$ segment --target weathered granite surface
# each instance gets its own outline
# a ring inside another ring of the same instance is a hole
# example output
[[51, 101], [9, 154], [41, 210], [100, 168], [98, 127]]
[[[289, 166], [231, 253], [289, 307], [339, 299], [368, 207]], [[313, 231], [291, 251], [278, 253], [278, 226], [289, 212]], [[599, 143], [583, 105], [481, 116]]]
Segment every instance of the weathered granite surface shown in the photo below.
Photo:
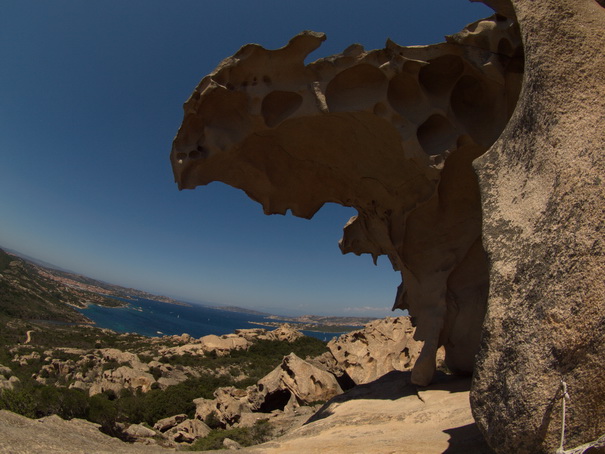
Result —
[[471, 398], [474, 416], [490, 444], [499, 452], [534, 453], [554, 451], [560, 436], [560, 381], [568, 384], [567, 446], [576, 446], [605, 433], [605, 380], [602, 367], [605, 354], [605, 291], [603, 259], [605, 112], [605, 11], [602, 0], [483, 0], [498, 12], [495, 16], [476, 23], [439, 45], [407, 48], [388, 42], [385, 49], [367, 52], [357, 44], [336, 55], [304, 66], [304, 58], [326, 38], [322, 34], [307, 32], [294, 37], [286, 47], [273, 51], [249, 44], [203, 79], [185, 105], [185, 119], [173, 143], [172, 164], [179, 188], [191, 188], [219, 180], [243, 190], [269, 214], [287, 212], [309, 219], [327, 201], [355, 207], [359, 213], [346, 225], [341, 250], [387, 256], [403, 276], [394, 307], [409, 309], [417, 324], [416, 339], [425, 342], [413, 370], [412, 382], [426, 386], [433, 377], [437, 347], [445, 345], [447, 365], [455, 372], [472, 372], [478, 352]]
[[605, 9], [593, 0], [513, 0], [525, 47], [525, 71], [523, 87], [515, 113], [501, 136], [491, 149], [475, 162], [480, 184], [483, 216], [483, 237], [490, 264], [490, 290], [482, 343], [477, 362], [471, 398], [473, 413], [489, 442], [501, 452], [529, 453], [554, 452], [559, 445], [561, 421], [561, 379], [567, 383], [570, 398], [567, 404], [566, 448], [572, 448], [605, 434], [605, 262], [604, 253], [605, 213], [604, 166], [605, 136]]
[[203, 78], [185, 105], [185, 117], [173, 144], [171, 159], [176, 180], [181, 190], [220, 181], [241, 189], [261, 204], [266, 214], [285, 214], [289, 209], [296, 216], [311, 218], [325, 202], [333, 202], [357, 208], [358, 214], [346, 224], [340, 246], [344, 253], [387, 255], [403, 281], [397, 293], [395, 307], [409, 310], [417, 322], [416, 338], [425, 343], [414, 367], [414, 383], [428, 385], [435, 369], [435, 354], [440, 345], [445, 345], [447, 366], [452, 370], [471, 373], [486, 306], [488, 283], [486, 256], [481, 243], [481, 214], [479, 190], [472, 162], [496, 140], [512, 114], [520, 88], [522, 69], [522, 50], [516, 23], [503, 16], [495, 16], [469, 25], [463, 32], [447, 38], [447, 42], [430, 46], [402, 47], [388, 40], [385, 49], [366, 51], [359, 45], [350, 46], [342, 53], [305, 65], [303, 59], [326, 39], [322, 33], [302, 32], [279, 50], [267, 50], [256, 44], [245, 45], [235, 55], [224, 60], [213, 73]]

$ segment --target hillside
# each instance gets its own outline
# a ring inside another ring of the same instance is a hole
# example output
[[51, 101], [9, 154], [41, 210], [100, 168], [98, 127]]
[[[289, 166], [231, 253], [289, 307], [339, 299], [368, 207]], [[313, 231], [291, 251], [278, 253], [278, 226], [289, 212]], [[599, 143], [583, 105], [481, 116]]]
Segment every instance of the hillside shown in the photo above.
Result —
[[0, 316], [31, 320], [46, 320], [58, 322], [79, 323], [90, 323], [88, 319], [75, 310], [76, 307], [83, 307], [91, 303], [112, 306], [117, 306], [123, 304], [116, 300], [81, 287], [72, 286], [52, 278], [47, 271], [43, 268], [0, 250]]
[[[134, 297], [154, 300], [172, 304], [186, 304], [165, 296], [157, 295], [137, 289], [124, 287], [95, 279], [76, 273], [60, 269], [55, 266], [21, 254], [16, 252], [7, 254], [4, 250], [2, 253], [14, 259], [22, 261], [26, 263], [42, 277], [64, 285], [71, 288], [83, 290], [94, 293], [127, 299]], [[97, 304], [112, 306], [121, 305], [114, 301], [108, 300]]]

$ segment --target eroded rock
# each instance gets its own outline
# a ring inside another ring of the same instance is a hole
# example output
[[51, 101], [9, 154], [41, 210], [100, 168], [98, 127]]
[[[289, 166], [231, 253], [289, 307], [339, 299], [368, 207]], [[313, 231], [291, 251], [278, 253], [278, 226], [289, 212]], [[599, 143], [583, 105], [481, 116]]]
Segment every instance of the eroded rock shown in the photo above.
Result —
[[209, 434], [212, 430], [203, 422], [196, 419], [186, 419], [168, 431], [167, 433], [175, 442], [184, 443], [190, 443], [199, 438], [203, 438]]
[[[249, 44], [203, 79], [185, 105], [184, 121], [173, 143], [172, 164], [180, 189], [221, 181], [243, 190], [269, 214], [287, 212], [309, 219], [327, 201], [357, 208], [358, 214], [346, 226], [340, 249], [347, 252], [387, 255], [404, 282], [397, 293], [395, 307], [408, 309], [417, 321], [416, 339], [425, 342], [412, 374], [414, 384], [427, 384], [433, 375], [437, 346], [445, 345], [447, 366], [454, 371], [471, 372], [479, 344], [489, 291], [489, 303], [471, 397], [474, 416], [493, 448], [500, 452], [553, 452], [560, 436], [560, 381], [565, 379], [572, 397], [568, 405], [567, 443], [573, 447], [605, 433], [605, 382], [601, 368], [605, 350], [605, 292], [602, 238], [604, 219], [603, 168], [605, 93], [605, 11], [602, 0], [483, 0], [499, 12], [494, 17], [476, 22], [439, 45], [404, 48], [389, 42], [385, 49], [367, 52], [360, 46], [351, 46], [341, 54], [304, 65], [304, 59], [326, 37], [310, 31], [293, 38], [286, 47], [273, 51]], [[478, 182], [471, 163], [477, 159]]]
[[132, 437], [137, 438], [146, 438], [153, 437], [157, 434], [155, 431], [141, 424], [130, 424], [125, 431], [126, 434]]
[[328, 346], [338, 365], [343, 368], [351, 379], [357, 384], [368, 383], [377, 379], [393, 370], [411, 370], [422, 348], [422, 343], [413, 339], [414, 329], [409, 317], [389, 317], [369, 323], [364, 329], [345, 334], [329, 342]]
[[309, 404], [318, 401], [325, 401], [343, 392], [334, 375], [316, 367], [292, 353], [285, 357], [280, 365], [270, 373], [259, 381], [257, 386], [259, 393], [263, 396], [261, 409], [266, 411], [285, 408], [292, 399], [292, 405]]
[[481, 215], [479, 190], [471, 162], [487, 150], [501, 132], [512, 113], [520, 87], [523, 58], [515, 21], [501, 15], [472, 24], [440, 45], [405, 48], [389, 41], [384, 49], [366, 52], [361, 46], [352, 46], [340, 54], [305, 65], [304, 58], [324, 41], [325, 35], [307, 31], [293, 38], [284, 48], [269, 51], [256, 44], [246, 45], [202, 80], [186, 104], [184, 121], [174, 141], [171, 158], [176, 179], [181, 189], [221, 181], [243, 190], [262, 205], [266, 214], [291, 212], [298, 217], [311, 218], [327, 201], [357, 208], [358, 213], [345, 227], [340, 249], [357, 254], [387, 255], [404, 282], [397, 293], [395, 308], [408, 309], [417, 321], [416, 337], [425, 343], [414, 369], [414, 382], [427, 385], [434, 373], [436, 348], [445, 344], [449, 369], [471, 372], [485, 310], [488, 284], [486, 256], [481, 243]]
[[186, 420], [187, 420], [187, 414], [180, 414], [158, 420], [154, 425], [154, 429], [161, 431], [159, 432], [164, 432], [176, 426]]

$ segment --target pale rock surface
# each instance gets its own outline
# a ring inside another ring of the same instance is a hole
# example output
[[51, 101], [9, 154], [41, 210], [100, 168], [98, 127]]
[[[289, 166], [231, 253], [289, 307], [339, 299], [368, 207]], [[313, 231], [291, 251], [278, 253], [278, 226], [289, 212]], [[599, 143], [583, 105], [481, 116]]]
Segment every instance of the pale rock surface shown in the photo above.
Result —
[[474, 423], [468, 403], [470, 379], [453, 379], [439, 375], [436, 383], [426, 388], [421, 389], [409, 384], [410, 372], [393, 371], [375, 382], [359, 386], [333, 399], [321, 408], [306, 424], [278, 439], [255, 447], [243, 448], [242, 453], [283, 454], [335, 454], [347, 453], [356, 454], [390, 454], [394, 453], [409, 454], [492, 454]]
[[134, 391], [139, 390], [146, 393], [156, 381], [154, 377], [150, 373], [137, 369], [126, 366], [121, 366], [112, 370], [107, 370], [103, 372], [101, 381], [95, 383], [90, 387], [89, 392], [90, 397], [108, 390], [111, 390], [117, 394], [123, 389], [129, 389]]
[[130, 436], [136, 438], [144, 438], [153, 437], [157, 434], [155, 431], [141, 424], [131, 424], [126, 428], [125, 433]]
[[258, 340], [272, 340], [292, 342], [304, 336], [304, 334], [286, 322], [277, 328], [271, 331], [263, 328], [239, 329], [235, 330], [235, 334], [252, 342]]
[[2, 375], [6, 378], [10, 377], [13, 374], [12, 369], [6, 366], [0, 364], [0, 375]]
[[116, 438], [108, 436], [99, 431], [99, 425], [81, 419], [64, 420], [57, 416], [52, 416], [38, 420], [31, 419], [0, 409], [0, 453], [13, 454], [32, 454], [36, 453], [53, 454], [92, 454], [165, 454], [172, 451], [162, 448], [126, 443]]
[[421, 351], [422, 343], [413, 339], [414, 329], [409, 317], [388, 317], [368, 323], [363, 329], [344, 334], [328, 343], [328, 347], [339, 365], [357, 385], [370, 382], [393, 370], [410, 370], [414, 364]]
[[513, 0], [513, 4], [519, 21], [525, 49], [525, 78], [517, 109], [499, 140], [475, 164], [478, 173], [483, 203], [483, 237], [490, 261], [490, 285], [487, 315], [471, 393], [473, 413], [489, 442], [501, 453], [553, 453], [559, 446], [561, 427], [561, 379], [566, 382], [570, 398], [566, 405], [566, 450], [591, 441], [605, 434], [605, 243], [605, 160], [605, 7], [593, 0]]
[[237, 442], [236, 441], [229, 438], [224, 438], [223, 443], [224, 447], [229, 450], [237, 450], [241, 449], [241, 445]]
[[417, 322], [416, 339], [425, 342], [414, 369], [414, 383], [428, 384], [434, 372], [436, 350], [444, 343], [450, 370], [471, 372], [485, 312], [488, 286], [487, 262], [481, 241], [481, 211], [479, 189], [471, 161], [486, 151], [502, 131], [512, 113], [520, 87], [523, 57], [516, 22], [499, 15], [470, 25], [464, 32], [448, 38], [448, 42], [430, 46], [402, 47], [388, 40], [386, 48], [367, 52], [357, 44], [340, 54], [305, 65], [303, 60], [326, 39], [322, 33], [303, 32], [281, 49], [267, 50], [256, 44], [246, 45], [232, 57], [225, 59], [211, 75], [205, 76], [186, 103], [183, 123], [174, 141], [171, 158], [176, 181], [181, 189], [190, 189], [218, 180], [240, 189], [263, 206], [265, 214], [285, 214], [288, 209], [295, 215], [309, 219], [328, 201], [356, 208], [358, 213], [345, 227], [340, 249], [357, 254], [387, 255], [404, 282], [397, 292], [395, 307], [409, 310]]
[[214, 400], [215, 412], [218, 420], [226, 426], [232, 426], [238, 423], [243, 413], [252, 411], [251, 409], [247, 391], [233, 387], [223, 387], [217, 389], [214, 393], [215, 398]]
[[165, 356], [174, 355], [183, 355], [187, 354], [203, 356], [209, 353], [214, 353], [220, 356], [227, 355], [231, 350], [248, 349], [252, 342], [241, 336], [234, 334], [228, 334], [219, 336], [215, 335], [210, 335], [204, 336], [197, 340], [190, 339], [189, 343], [172, 347], [166, 347], [159, 350], [160, 354]]
[[191, 443], [197, 439], [207, 436], [212, 430], [203, 422], [197, 419], [189, 420], [191, 419], [186, 419], [166, 432], [166, 433], [173, 441], [181, 443]]
[[299, 407], [318, 401], [325, 401], [341, 393], [342, 390], [334, 375], [303, 360], [292, 353], [284, 358], [281, 364], [266, 376], [259, 380], [257, 384], [249, 387], [245, 390], [232, 387], [223, 387], [216, 390], [212, 400], [201, 398], [193, 400], [196, 406], [196, 420], [205, 421], [213, 413], [218, 421], [226, 427], [236, 426], [240, 427], [249, 426], [259, 419], [268, 417], [269, 413], [276, 411], [295, 412]]
[[106, 349], [99, 349], [98, 352], [102, 357], [106, 361], [115, 361], [119, 363], [129, 363], [132, 368], [143, 370], [149, 370], [146, 364], [140, 361], [139, 357], [136, 354], [128, 352], [113, 348], [108, 348]]
[[212, 412], [216, 412], [216, 401], [213, 399], [198, 398], [193, 400], [193, 402], [196, 406], [195, 418], [200, 420], [204, 422]]
[[259, 339], [266, 339], [268, 333], [267, 329], [261, 328], [251, 328], [247, 329], [237, 329], [233, 332], [237, 335], [244, 338], [249, 341], [253, 341]]
[[7, 389], [11, 390], [15, 388], [20, 382], [19, 378], [13, 375], [13, 371], [8, 367], [0, 364], [0, 393], [2, 389]]
[[176, 426], [187, 419], [187, 414], [180, 414], [158, 420], [154, 425], [154, 429], [155, 429], [161, 432], [164, 432]]
[[[346, 371], [343, 365], [336, 360], [333, 354], [329, 350], [321, 355], [311, 358], [306, 359], [309, 363], [315, 366], [332, 374], [339, 379], [341, 379], [347, 375]], [[349, 378], [347, 379], [351, 381], [350, 386], [353, 386], [355, 383]]]
[[267, 336], [268, 340], [272, 340], [289, 342], [293, 342], [305, 335], [288, 324], [283, 324], [276, 329], [269, 332]]
[[283, 49], [267, 50], [258, 45], [247, 45], [202, 80], [186, 104], [183, 122], [174, 141], [171, 157], [176, 180], [182, 190], [219, 180], [243, 190], [269, 214], [287, 212], [309, 219], [327, 201], [357, 208], [358, 214], [345, 227], [341, 251], [387, 256], [404, 281], [397, 293], [395, 307], [408, 309], [417, 322], [416, 339], [425, 343], [412, 371], [412, 382], [424, 385], [432, 381], [438, 346], [445, 345], [447, 367], [456, 372], [471, 372], [477, 355], [471, 403], [479, 427], [499, 453], [538, 453], [555, 451], [560, 435], [560, 380], [568, 383], [567, 447], [579, 445], [605, 433], [605, 382], [602, 359], [605, 355], [605, 295], [603, 237], [605, 220], [602, 153], [605, 146], [605, 10], [602, 0], [483, 0], [499, 14], [472, 24], [440, 45], [405, 48], [389, 42], [385, 49], [367, 52], [357, 44], [340, 54], [305, 65], [304, 60], [326, 37], [309, 31], [292, 39]]
[[252, 344], [244, 338], [234, 335], [225, 335], [221, 336], [211, 335], [207, 335], [200, 338], [206, 352], [211, 352], [209, 351], [215, 352], [218, 356], [227, 354], [233, 350], [247, 349]]
[[307, 404], [318, 401], [325, 401], [341, 393], [342, 390], [334, 375], [316, 367], [292, 353], [285, 357], [279, 366], [258, 382], [257, 387], [260, 394], [264, 396], [262, 400], [263, 405], [267, 405], [266, 401], [276, 395], [281, 395], [285, 397], [288, 393], [296, 399], [296, 405]]

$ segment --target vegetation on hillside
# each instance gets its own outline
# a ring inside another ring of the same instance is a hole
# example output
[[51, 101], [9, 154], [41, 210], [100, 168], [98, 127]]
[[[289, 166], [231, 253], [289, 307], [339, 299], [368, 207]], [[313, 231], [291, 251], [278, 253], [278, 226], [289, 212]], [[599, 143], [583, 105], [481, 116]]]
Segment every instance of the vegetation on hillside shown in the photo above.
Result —
[[[13, 390], [7, 389], [0, 391], [0, 407], [31, 418], [41, 418], [55, 413], [65, 419], [81, 418], [100, 424], [104, 432], [110, 435], [123, 437], [120, 424], [145, 423], [151, 426], [160, 419], [183, 413], [192, 418], [195, 412], [194, 398], [212, 399], [216, 388], [228, 386], [244, 388], [255, 383], [279, 365], [284, 357], [292, 352], [301, 357], [316, 356], [327, 351], [326, 344], [316, 338], [302, 337], [291, 343], [280, 341], [259, 340], [247, 350], [235, 350], [224, 356], [174, 355], [160, 358], [161, 362], [168, 363], [174, 367], [187, 367], [198, 371], [197, 376], [192, 376], [185, 381], [163, 389], [152, 389], [145, 393], [124, 389], [118, 394], [108, 391], [92, 396], [82, 390], [69, 388], [73, 380], [44, 376], [53, 383], [42, 384], [34, 379], [46, 363], [45, 355], [64, 360], [77, 360], [82, 356], [61, 349], [67, 347], [92, 351], [100, 347], [140, 353], [141, 360], [146, 361], [157, 357], [158, 344], [143, 336], [118, 334], [105, 330], [87, 326], [65, 326], [23, 321], [0, 316], [0, 320], [8, 328], [0, 332], [0, 364], [10, 367], [21, 383]], [[268, 436], [260, 428], [225, 431], [217, 427], [208, 440], [197, 444], [199, 448], [221, 442], [226, 437], [236, 440], [244, 446]], [[103, 364], [103, 369], [114, 369], [122, 365], [116, 361]], [[32, 330], [33, 334], [31, 344], [22, 344], [27, 331]], [[27, 361], [20, 364], [13, 359], [28, 355]]]
[[[0, 389], [0, 408], [32, 418], [39, 418], [55, 414], [65, 419], [81, 418], [100, 424], [105, 433], [127, 439], [121, 428], [134, 423], [152, 425], [161, 419], [180, 414], [193, 418], [195, 413], [194, 398], [212, 399], [216, 388], [230, 386], [242, 389], [254, 384], [280, 364], [284, 356], [293, 353], [302, 358], [318, 356], [328, 350], [325, 343], [313, 337], [302, 337], [292, 342], [257, 340], [246, 350], [233, 350], [225, 355], [163, 354], [160, 349], [179, 345], [177, 338], [165, 337], [162, 341], [134, 334], [120, 334], [83, 323], [87, 321], [73, 306], [81, 306], [81, 298], [90, 296], [90, 292], [66, 287], [40, 273], [36, 266], [0, 250], [0, 365], [10, 369], [0, 369], [3, 380], [13, 377], [12, 389]], [[73, 386], [79, 376], [99, 377], [104, 373], [130, 364], [112, 359], [96, 360], [109, 348], [136, 354], [141, 362], [149, 365], [149, 372], [157, 380], [162, 376], [161, 363], [179, 371], [184, 381], [162, 389], [156, 381], [147, 392], [125, 388], [118, 392], [109, 390], [90, 396], [88, 392]], [[229, 438], [244, 446], [266, 441], [270, 434], [269, 424], [262, 420], [253, 427], [226, 430], [220, 425], [207, 421], [213, 429], [210, 435], [194, 444], [191, 449], [221, 449], [224, 438]], [[71, 364], [70, 373], [62, 373], [50, 367], [56, 364]]]

